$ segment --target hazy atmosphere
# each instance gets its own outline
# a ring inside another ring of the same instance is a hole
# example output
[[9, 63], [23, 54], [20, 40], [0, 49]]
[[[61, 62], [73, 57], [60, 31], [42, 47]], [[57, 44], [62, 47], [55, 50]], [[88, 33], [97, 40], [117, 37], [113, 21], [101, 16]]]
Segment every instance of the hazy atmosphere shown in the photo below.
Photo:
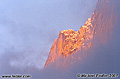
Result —
[[[88, 18], [90, 18], [96, 6], [97, 0], [45, 0], [0, 0], [0, 76], [3, 74], [28, 74], [32, 75], [32, 79], [50, 79], [54, 78], [57, 79], [61, 79], [62, 76], [63, 78], [64, 79], [76, 79], [76, 74], [84, 72], [85, 73], [97, 73], [97, 69], [100, 73], [110, 73], [108, 72], [115, 73], [120, 73], [120, 66], [119, 68], [120, 63], [115, 61], [119, 61], [119, 51], [120, 43], [119, 36], [115, 36], [119, 31], [120, 28], [116, 29], [115, 28], [116, 32], [113, 34], [115, 38], [118, 38], [111, 41], [110, 42], [112, 43], [105, 46], [96, 47], [96, 50], [99, 51], [97, 54], [91, 54], [91, 59], [89, 56], [86, 61], [80, 63], [79, 62], [77, 66], [72, 66], [71, 69], [67, 70], [64, 72], [60, 72], [61, 76], [60, 78], [59, 73], [59, 71], [50, 69], [43, 71], [42, 70], [43, 68], [49, 53], [54, 40], [58, 37], [59, 32], [63, 30], [71, 29], [75, 30], [79, 30], [81, 26], [83, 26], [87, 19]], [[110, 53], [109, 57], [108, 54], [103, 52], [110, 52]], [[119, 26], [120, 24], [116, 24], [116, 26]], [[90, 64], [91, 61], [94, 64]], [[55, 74], [54, 76], [49, 74]], [[104, 67], [104, 64], [108, 64], [106, 65]], [[108, 48], [111, 47], [113, 48]], [[92, 67], [95, 66], [94, 68]]]
[[[19, 68], [21, 69], [27, 67], [34, 67], [40, 69], [43, 67], [47, 57], [50, 50], [50, 48], [55, 38], [57, 38], [59, 31], [62, 30], [70, 29], [79, 30], [80, 27], [84, 24], [88, 17], [91, 17], [91, 15], [94, 10], [97, 0], [90, 1], [88, 0], [75, 0], [77, 1], [71, 0], [53, 0], [49, 1], [45, 0], [16, 0], [0, 0], [0, 47], [0, 55], [2, 59], [3, 60], [7, 62], [8, 66]], [[0, 62], [0, 64], [4, 65], [4, 63]], [[2, 66], [2, 69], [4, 69], [4, 66]], [[4, 70], [1, 72], [0, 70], [1, 74]]]

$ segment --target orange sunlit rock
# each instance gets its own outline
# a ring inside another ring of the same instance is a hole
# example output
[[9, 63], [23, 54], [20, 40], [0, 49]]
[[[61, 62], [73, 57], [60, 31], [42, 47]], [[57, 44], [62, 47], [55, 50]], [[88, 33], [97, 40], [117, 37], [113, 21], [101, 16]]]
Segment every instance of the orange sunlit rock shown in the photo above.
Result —
[[[113, 9], [114, 5], [111, 5], [109, 1], [108, 0], [104, 1], [103, 0], [99, 0], [96, 6], [95, 10], [92, 15], [91, 18], [88, 18], [85, 24], [77, 31], [72, 30], [72, 29], [60, 31], [60, 32], [57, 39], [56, 38], [52, 46], [44, 68], [48, 67], [50, 64], [54, 64], [56, 68], [63, 67], [65, 68], [69, 66], [73, 63], [81, 60], [82, 58], [82, 56], [86, 55], [85, 51], [89, 50], [94, 44], [92, 43], [97, 43], [104, 44], [106, 43], [108, 38], [112, 33], [114, 21], [115, 18]], [[102, 7], [101, 5], [102, 3]]]
[[[66, 57], [73, 54], [74, 53], [82, 49], [86, 49], [90, 48], [92, 44], [90, 43], [92, 42], [88, 42], [87, 44], [87, 41], [91, 40], [93, 37], [93, 30], [90, 28], [94, 28], [93, 27], [91, 23], [91, 18], [88, 18], [88, 19], [85, 24], [86, 25], [82, 26], [80, 30], [76, 31], [72, 30], [72, 29], [60, 31], [58, 38], [58, 39], [55, 40], [51, 48], [51, 50], [45, 65], [45, 67], [52, 62], [53, 62], [59, 58], [60, 57]], [[73, 55], [71, 58], [72, 59], [74, 59]]]

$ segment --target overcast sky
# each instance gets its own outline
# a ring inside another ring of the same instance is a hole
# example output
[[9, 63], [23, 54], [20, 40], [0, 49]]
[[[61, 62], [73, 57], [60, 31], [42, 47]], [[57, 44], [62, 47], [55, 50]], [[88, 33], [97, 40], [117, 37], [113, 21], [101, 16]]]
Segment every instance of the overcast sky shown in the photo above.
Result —
[[[50, 48], [55, 38], [57, 38], [58, 35], [60, 30], [66, 30], [68, 29], [79, 30], [82, 25], [84, 25], [85, 21], [90, 17], [94, 10], [97, 0], [91, 0], [93, 1], [85, 0], [0, 0], [0, 54], [2, 59], [6, 60], [10, 66], [18, 68], [33, 67], [40, 69], [43, 68], [44, 65], [50, 50]], [[4, 56], [9, 57], [9, 60], [6, 59], [8, 58], [2, 58]], [[0, 62], [0, 64], [4, 64], [2, 63]]]
[[118, 20], [115, 22], [113, 38], [108, 41], [106, 45], [102, 45], [97, 47], [93, 47], [96, 51], [88, 52], [91, 53], [84, 61], [77, 63], [77, 65], [72, 65], [71, 68], [61, 73], [58, 69], [58, 71], [53, 69], [52, 68], [47, 70], [47, 69], [43, 71], [42, 69], [44, 65], [50, 50], [50, 48], [54, 40], [58, 35], [60, 30], [66, 30], [68, 29], [79, 30], [82, 25], [84, 25], [85, 21], [90, 17], [94, 10], [96, 5], [97, 0], [0, 0], [0, 76], [4, 74], [29, 74], [33, 77], [30, 79], [78, 79], [76, 76], [77, 73], [89, 73], [93, 74], [98, 73], [120, 73], [120, 61], [119, 63], [120, 57], [119, 49], [120, 45], [120, 39], [119, 35], [120, 29], [120, 18], [119, 12], [120, 8], [120, 4], [119, 6], [120, 1], [116, 0], [114, 12], [116, 13]]

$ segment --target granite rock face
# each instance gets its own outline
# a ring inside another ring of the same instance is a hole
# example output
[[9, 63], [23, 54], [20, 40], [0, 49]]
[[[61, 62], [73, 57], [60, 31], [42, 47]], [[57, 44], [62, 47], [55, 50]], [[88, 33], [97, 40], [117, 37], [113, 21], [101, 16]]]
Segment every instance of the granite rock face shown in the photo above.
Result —
[[98, 0], [98, 4], [97, 2], [96, 7], [92, 15], [91, 14], [91, 18], [88, 18], [85, 24], [77, 31], [72, 30], [72, 29], [60, 31], [60, 32], [57, 39], [55, 39], [52, 46], [51, 47], [51, 51], [50, 49], [49, 55], [45, 64], [45, 67], [43, 68], [49, 67], [50, 64], [55, 64], [53, 65], [57, 68], [61, 67], [64, 68], [68, 67], [72, 64], [81, 60], [82, 60], [82, 57], [86, 55], [85, 51], [90, 50], [94, 44], [95, 42], [93, 41], [97, 41], [101, 44], [105, 44], [112, 33], [113, 29], [114, 19], [116, 18], [115, 13], [113, 9], [114, 9], [114, 0]]

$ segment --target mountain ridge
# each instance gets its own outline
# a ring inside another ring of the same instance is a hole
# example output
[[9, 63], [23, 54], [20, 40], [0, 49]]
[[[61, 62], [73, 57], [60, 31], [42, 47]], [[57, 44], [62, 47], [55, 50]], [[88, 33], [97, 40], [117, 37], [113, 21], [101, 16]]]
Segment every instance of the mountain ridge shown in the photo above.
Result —
[[[99, 41], [100, 44], [105, 44], [112, 33], [113, 25], [114, 18], [115, 18], [113, 9], [114, 5], [112, 4], [113, 0], [108, 0], [104, 1], [102, 0], [98, 0], [98, 4], [97, 2], [95, 10], [91, 16], [91, 18], [88, 18], [84, 25], [77, 31], [72, 30], [72, 29], [60, 31], [57, 39], [55, 39], [52, 46], [47, 60], [45, 64], [44, 68], [48, 67], [50, 64], [54, 64], [54, 66], [58, 68], [63, 67], [68, 67], [75, 62], [76, 62], [81, 60], [83, 55], [80, 54], [86, 54], [85, 51], [89, 49], [93, 46], [95, 41]], [[112, 6], [112, 10], [111, 8]], [[77, 54], [77, 58], [76, 56]]]

